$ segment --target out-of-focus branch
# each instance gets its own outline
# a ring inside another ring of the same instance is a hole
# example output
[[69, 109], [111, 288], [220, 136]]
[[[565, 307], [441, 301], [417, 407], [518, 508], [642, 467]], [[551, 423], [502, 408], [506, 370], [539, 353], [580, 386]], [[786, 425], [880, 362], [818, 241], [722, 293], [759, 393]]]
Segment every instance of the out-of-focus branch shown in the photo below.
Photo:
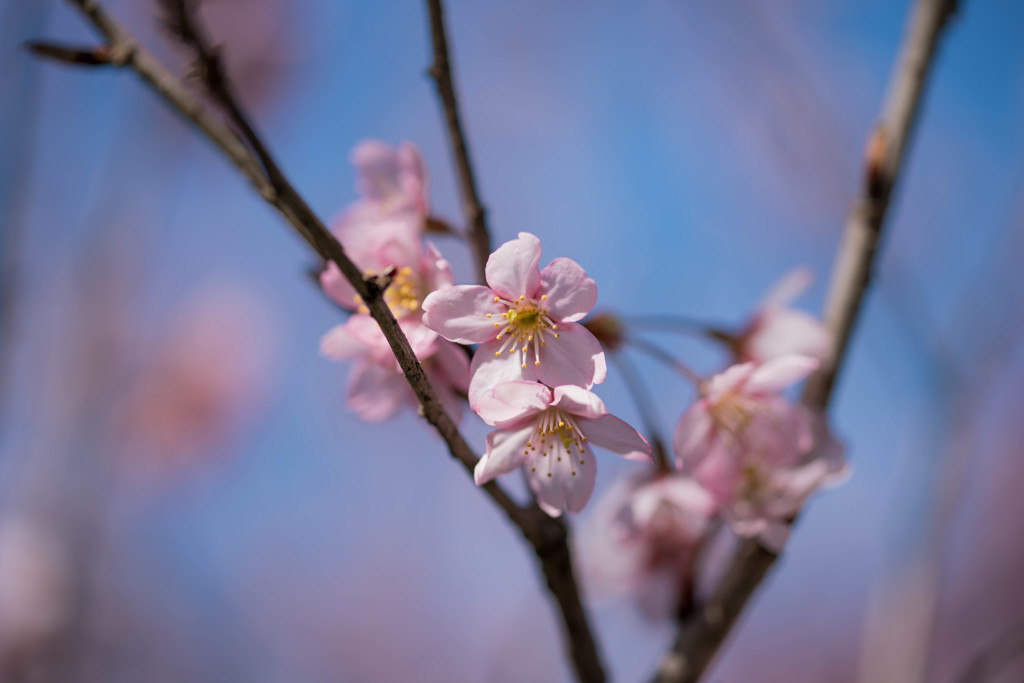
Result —
[[1000, 673], [1003, 673], [1005, 668], [1024, 651], [1024, 624], [1020, 624], [1002, 635], [978, 653], [956, 681], [958, 683], [986, 683], [996, 680]]
[[[478, 459], [440, 403], [405, 335], [382, 297], [390, 278], [363, 276], [328, 229], [288, 181], [244, 112], [222, 71], [215, 51], [208, 45], [189, 11], [191, 6], [182, 0], [169, 0], [173, 30], [197, 52], [203, 83], [222, 107], [238, 134], [198, 99], [95, 0], [67, 0], [85, 16], [106, 41], [111, 65], [132, 69], [171, 106], [193, 122], [242, 173], [265, 200], [277, 209], [321, 257], [336, 264], [358, 293], [383, 332], [405, 376], [421, 404], [423, 415], [444, 439], [452, 455], [471, 473]], [[495, 481], [482, 487], [530, 543], [540, 561], [549, 588], [558, 605], [577, 674], [581, 681], [604, 681], [604, 675], [597, 647], [578, 591], [569, 548], [569, 528], [563, 520], [550, 518], [536, 507], [520, 508]]]
[[480, 198], [470, 153], [461, 119], [458, 98], [452, 75], [452, 70], [448, 49], [442, 0], [427, 0], [433, 49], [433, 62], [428, 72], [435, 84], [445, 117], [448, 135], [456, 165], [468, 237], [474, 253], [478, 283], [485, 284], [485, 264], [491, 252], [491, 238], [487, 222], [486, 209]]
[[653, 453], [658, 470], [662, 472], [670, 472], [672, 468], [664, 440], [657, 426], [655, 417], [656, 411], [649, 392], [640, 375], [631, 361], [622, 350], [611, 350], [609, 355], [613, 363], [617, 367], [625, 382], [628, 390], [639, 413], [645, 431], [651, 444]]
[[[834, 339], [830, 355], [805, 386], [801, 402], [813, 409], [826, 411], [870, 282], [876, 254], [890, 203], [920, 108], [925, 86], [932, 67], [939, 39], [956, 7], [956, 0], [918, 0], [915, 4], [899, 57], [894, 69], [881, 119], [868, 143], [864, 185], [861, 195], [847, 219], [843, 240], [839, 250], [824, 311], [825, 322]], [[654, 679], [660, 683], [694, 683], [699, 680], [720, 648], [748, 602], [777, 559], [776, 555], [764, 548], [754, 539], [742, 542], [711, 598], [687, 621], [681, 624], [675, 643], [662, 662]]]

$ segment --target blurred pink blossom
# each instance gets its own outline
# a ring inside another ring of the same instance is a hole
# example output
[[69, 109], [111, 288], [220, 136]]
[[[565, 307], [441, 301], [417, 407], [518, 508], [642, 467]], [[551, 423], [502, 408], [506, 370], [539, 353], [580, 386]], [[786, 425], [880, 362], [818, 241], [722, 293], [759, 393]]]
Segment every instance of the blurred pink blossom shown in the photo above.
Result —
[[[450, 267], [433, 244], [426, 243], [415, 258], [407, 247], [420, 245], [398, 237], [380, 245], [374, 257], [377, 265], [397, 268], [392, 282], [383, 295], [414, 351], [422, 363], [448, 413], [457, 418], [463, 412], [459, 396], [467, 393], [469, 381], [469, 359], [461, 348], [443, 339], [423, 324], [422, 300], [435, 289], [452, 286], [452, 273]], [[339, 269], [333, 264], [320, 276], [323, 287], [332, 299], [357, 311], [345, 323], [330, 330], [321, 340], [321, 354], [333, 360], [358, 360], [349, 378], [347, 406], [364, 420], [380, 421], [390, 418], [403, 406], [416, 404], [415, 397], [401, 371], [386, 338]]]
[[677, 424], [673, 441], [679, 470], [693, 476], [714, 495], [734, 531], [745, 536], [760, 535], [765, 542], [781, 547], [788, 530], [787, 520], [794, 515], [812, 492], [844, 470], [843, 448], [829, 434], [823, 420], [802, 406], [794, 404], [779, 393], [786, 387], [803, 379], [817, 368], [819, 362], [807, 356], [788, 355], [775, 358], [763, 364], [745, 363], [731, 366], [705, 383], [701, 399], [683, 414]]
[[801, 267], [790, 272], [779, 281], [766, 296], [758, 309], [740, 334], [736, 343], [736, 354], [739, 360], [760, 363], [788, 354], [797, 354], [823, 360], [829, 352], [831, 344], [831, 336], [819, 320], [806, 312], [789, 307], [789, 303], [808, 288], [813, 278], [809, 270]]
[[[333, 360], [357, 360], [349, 376], [346, 402], [348, 407], [362, 419], [372, 422], [382, 421], [393, 417], [401, 408], [419, 405], [417, 400], [375, 321], [367, 316], [353, 316], [348, 322], [329, 331], [321, 341], [322, 354]], [[421, 360], [424, 369], [438, 397], [449, 415], [458, 422], [463, 412], [463, 398], [468, 390], [469, 378], [469, 358], [461, 347], [433, 335], [426, 344], [423, 337], [407, 334], [414, 351]], [[431, 333], [422, 325], [412, 330]]]
[[539, 506], [551, 516], [559, 516], [567, 506], [569, 512], [579, 512], [585, 506], [593, 491], [596, 478], [596, 462], [586, 444], [597, 446], [632, 460], [651, 461], [651, 446], [636, 430], [620, 419], [609, 414], [600, 397], [580, 387], [568, 385], [552, 389], [538, 382], [514, 381], [500, 384], [479, 399], [476, 411], [486, 423], [497, 428], [487, 436], [487, 451], [477, 464], [474, 473], [476, 483], [480, 485], [523, 466], [529, 483], [537, 497]]
[[582, 557], [585, 575], [596, 590], [607, 595], [627, 595], [634, 598], [646, 616], [654, 620], [671, 618], [692, 593], [697, 555], [717, 509], [713, 496], [692, 478], [676, 474], [660, 474], [619, 481], [602, 499], [584, 536]]
[[119, 415], [128, 459], [171, 464], [191, 460], [217, 445], [237, 427], [244, 417], [252, 413], [266, 392], [275, 345], [265, 306], [236, 289], [207, 289], [183, 308], [148, 354], [146, 362], [131, 382]]
[[597, 285], [574, 260], [558, 257], [540, 271], [541, 243], [535, 235], [521, 231], [518, 238], [504, 244], [492, 253], [486, 265], [487, 286], [463, 285], [438, 290], [424, 300], [424, 323], [451, 341], [467, 344], [481, 343], [473, 360], [469, 399], [474, 410], [481, 396], [501, 383], [518, 380], [537, 380], [550, 386], [573, 385], [589, 388], [605, 380], [606, 362], [600, 343], [586, 328], [576, 323], [593, 308], [597, 297]]
[[355, 263], [365, 272], [378, 272], [389, 265], [409, 265], [410, 249], [414, 260], [429, 210], [429, 186], [425, 164], [418, 150], [413, 144], [406, 142], [395, 148], [377, 140], [367, 140], [358, 144], [353, 151], [351, 160], [357, 171], [357, 188], [362, 197], [346, 208], [333, 224], [332, 231]]

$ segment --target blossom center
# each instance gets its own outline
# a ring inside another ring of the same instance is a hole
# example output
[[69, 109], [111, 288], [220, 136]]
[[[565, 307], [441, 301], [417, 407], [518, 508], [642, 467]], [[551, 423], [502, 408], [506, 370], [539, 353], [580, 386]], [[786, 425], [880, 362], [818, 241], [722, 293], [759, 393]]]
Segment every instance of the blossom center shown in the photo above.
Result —
[[[531, 472], [536, 472], [538, 464], [543, 469], [546, 463], [547, 471], [545, 476], [550, 477], [556, 462], [561, 462], [565, 457], [568, 461], [572, 477], [577, 475], [577, 466], [585, 465], [584, 456], [586, 452], [585, 443], [587, 438], [581, 431], [573, 416], [558, 408], [551, 408], [539, 414], [535, 423], [535, 432], [524, 448], [524, 455], [534, 455], [535, 459], [531, 468]], [[535, 458], [539, 449], [540, 461]]]
[[728, 393], [710, 406], [710, 412], [712, 417], [718, 425], [735, 439], [739, 440], [753, 421], [755, 417], [762, 409], [759, 401], [750, 397], [737, 393]]
[[[527, 360], [532, 357], [534, 365], [538, 366], [542, 363], [540, 349], [546, 345], [549, 338], [559, 338], [558, 326], [549, 315], [546, 306], [547, 295], [543, 295], [538, 299], [528, 299], [521, 295], [517, 300], [511, 301], [498, 296], [493, 297], [495, 302], [504, 304], [507, 308], [500, 316], [501, 320], [493, 322], [494, 327], [499, 329], [496, 339], [505, 341], [494, 356], [499, 357], [506, 352], [511, 355], [518, 352], [521, 365], [524, 370], [527, 366]], [[492, 318], [492, 314], [488, 313], [485, 317]]]
[[[420, 311], [424, 299], [429, 292], [423, 279], [409, 267], [407, 266], [399, 269], [395, 274], [389, 287], [384, 291], [383, 299], [397, 320]], [[355, 296], [358, 304], [357, 312], [364, 314], [370, 312], [358, 295]], [[372, 276], [377, 274], [371, 271], [366, 274]]]

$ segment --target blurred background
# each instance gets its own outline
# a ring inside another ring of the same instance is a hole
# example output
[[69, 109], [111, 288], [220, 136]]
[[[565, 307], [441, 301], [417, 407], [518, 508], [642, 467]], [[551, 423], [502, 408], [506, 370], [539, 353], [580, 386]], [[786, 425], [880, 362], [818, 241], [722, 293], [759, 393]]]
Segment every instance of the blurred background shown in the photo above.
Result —
[[[0, 680], [119, 681], [569, 681], [556, 622], [526, 547], [424, 424], [409, 412], [387, 424], [364, 424], [343, 407], [347, 368], [318, 356], [319, 337], [342, 318], [309, 278], [312, 253], [205, 142], [129, 74], [39, 63], [20, 47], [26, 39], [94, 40], [79, 16], [58, 0], [0, 0]], [[877, 275], [831, 414], [855, 469], [848, 484], [815, 497], [781, 560], [708, 680], [784, 682], [956, 681], [981, 652], [1006, 664], [993, 681], [1024, 680], [1024, 498], [1018, 490], [1024, 475], [1024, 343], [1024, 192], [1024, 5], [1013, 0], [965, 0], [943, 43], [893, 209]], [[646, 3], [448, 0], [449, 31], [468, 129], [497, 244], [526, 229], [541, 237], [548, 258], [574, 257], [599, 284], [599, 309], [635, 314], [671, 313], [738, 326], [780, 275], [806, 263], [819, 279], [800, 304], [819, 311], [846, 210], [859, 187], [863, 146], [878, 113], [910, 4], [903, 0], [657, 0]], [[293, 181], [322, 216], [331, 217], [356, 197], [349, 151], [363, 138], [418, 144], [430, 168], [433, 212], [458, 225], [461, 215], [444, 131], [427, 71], [430, 59], [425, 2], [206, 0], [204, 12], [246, 100]], [[632, 603], [594, 594], [591, 611], [615, 681], [647, 677], [672, 638], [671, 625], [646, 621]], [[155, 2], [110, 0], [109, 8], [182, 73], [185, 61], [157, 27]], [[692, 397], [688, 385], [638, 356], [665, 433]], [[705, 372], [724, 359], [700, 341], [667, 334], [655, 339]], [[613, 412], [639, 425], [621, 377], [613, 372], [599, 391]], [[596, 494], [637, 466], [604, 456]], [[464, 245], [438, 238], [462, 282], [471, 272]], [[471, 443], [482, 444], [486, 427], [471, 415], [462, 425]], [[584, 538], [588, 513], [575, 520]]]

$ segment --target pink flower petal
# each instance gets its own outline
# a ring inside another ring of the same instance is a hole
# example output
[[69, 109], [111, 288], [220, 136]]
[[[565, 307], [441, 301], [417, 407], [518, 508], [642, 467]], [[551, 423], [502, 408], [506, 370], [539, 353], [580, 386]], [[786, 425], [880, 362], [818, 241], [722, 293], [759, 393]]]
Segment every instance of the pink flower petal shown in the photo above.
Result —
[[533, 431], [533, 425], [529, 424], [515, 429], [501, 429], [491, 432], [487, 438], [487, 449], [485, 454], [477, 463], [474, 469], [474, 479], [477, 485], [483, 484], [497, 477], [512, 471], [519, 467], [533, 457], [529, 454], [526, 445]]
[[[506, 307], [493, 302], [494, 293], [486, 287], [471, 285], [460, 285], [437, 290], [428, 295], [423, 303], [423, 323], [450, 341], [467, 344], [484, 342], [494, 339], [497, 333], [494, 325]], [[492, 318], [486, 317], [489, 312]]]
[[631, 507], [633, 516], [637, 525], [646, 526], [664, 505], [668, 504], [677, 511], [677, 522], [681, 524], [679, 531], [696, 540], [703, 532], [710, 518], [715, 512], [716, 504], [712, 495], [694, 479], [683, 475], [675, 474], [657, 479], [637, 490], [632, 499]]
[[468, 393], [468, 397], [471, 408], [476, 411], [480, 397], [485, 393], [502, 383], [520, 380], [533, 381], [537, 379], [537, 368], [529, 363], [526, 369], [521, 369], [521, 364], [517, 356], [506, 353], [496, 357], [495, 353], [501, 348], [502, 341], [490, 341], [481, 345], [475, 353], [470, 367], [471, 377]]
[[421, 267], [421, 272], [423, 273], [428, 286], [431, 291], [453, 286], [454, 279], [451, 267], [447, 261], [433, 243], [427, 242], [425, 246]]
[[422, 228], [422, 216], [411, 210], [404, 210], [381, 214], [374, 208], [357, 203], [337, 220], [332, 227], [332, 231], [341, 243], [350, 259], [364, 272], [381, 272], [389, 266], [419, 268], [421, 259], [420, 235]]
[[355, 310], [358, 305], [356, 292], [335, 263], [329, 262], [327, 268], [320, 274], [320, 283], [325, 293], [334, 301], [346, 309]]
[[362, 419], [371, 422], [379, 422], [393, 417], [402, 406], [413, 399], [413, 395], [403, 375], [394, 369], [371, 362], [363, 362], [354, 367], [349, 376], [347, 406]]
[[628, 459], [653, 462], [652, 454], [652, 447], [642, 435], [624, 421], [612, 415], [606, 415], [594, 419], [581, 421], [580, 428], [590, 444], [620, 455]]
[[810, 357], [792, 354], [772, 359], [757, 367], [751, 374], [744, 388], [745, 392], [756, 393], [773, 393], [778, 392], [795, 383], [801, 381], [817, 369], [820, 364], [818, 360]]
[[715, 403], [724, 395], [738, 390], [745, 386], [757, 366], [753, 363], [743, 363], [730, 366], [707, 381], [704, 393], [710, 402]]
[[540, 272], [541, 283], [539, 293], [547, 296], [546, 302], [550, 316], [557, 321], [574, 322], [584, 317], [595, 305], [597, 298], [597, 287], [595, 281], [586, 276], [584, 269], [572, 259], [560, 257], [555, 259]]
[[813, 445], [813, 438], [807, 410], [802, 406], [791, 403], [781, 396], [777, 396], [769, 400], [764, 401], [759, 411], [753, 415], [743, 435], [744, 450], [747, 456], [774, 467], [790, 467], [796, 464], [800, 459]]
[[571, 385], [555, 386], [552, 406], [560, 408], [574, 415], [588, 419], [595, 419], [603, 416], [608, 413], [606, 406], [597, 395], [578, 386]]
[[593, 492], [596, 475], [596, 461], [589, 452], [579, 456], [584, 462], [563, 457], [559, 460], [550, 455], [545, 458], [537, 458], [526, 470], [527, 480], [537, 499], [538, 505], [551, 517], [559, 517], [567, 506], [571, 512], [579, 512], [587, 503]]
[[766, 310], [759, 316], [751, 330], [745, 337], [741, 344], [740, 353], [743, 358], [757, 362], [766, 362], [771, 359], [789, 354], [797, 354], [824, 360], [830, 350], [831, 336], [818, 319], [804, 312], [792, 309]]
[[343, 324], [334, 327], [323, 336], [320, 343], [320, 351], [322, 355], [332, 360], [345, 360], [355, 358], [366, 354], [369, 350], [365, 342], [355, 335]]
[[709, 452], [696, 467], [688, 469], [691, 474], [713, 495], [720, 504], [725, 505], [731, 504], [742, 481], [743, 473], [740, 461], [719, 439], [714, 442]]
[[402, 193], [400, 174], [399, 157], [394, 148], [383, 142], [376, 140], [366, 140], [359, 143], [352, 152], [351, 161], [357, 172], [357, 190], [368, 198], [380, 201], [386, 201]]
[[715, 438], [714, 429], [714, 422], [708, 407], [708, 400], [704, 399], [695, 404], [684, 412], [677, 423], [673, 437], [673, 447], [675, 452], [677, 468], [683, 471], [692, 470], [707, 456], [711, 449], [712, 443]]
[[426, 165], [419, 150], [413, 143], [403, 142], [398, 149], [398, 157], [400, 172], [400, 182], [404, 193], [408, 200], [425, 216], [429, 210], [429, 180]]
[[456, 424], [460, 424], [464, 409], [465, 404], [462, 399], [454, 390], [453, 386], [444, 375], [434, 366], [426, 370], [428, 378], [433, 386], [437, 397], [448, 415], [453, 419]]
[[500, 384], [480, 396], [474, 410], [486, 424], [500, 428], [505, 428], [529, 419], [550, 405], [552, 398], [551, 389], [537, 382], [514, 381]]
[[813, 273], [805, 265], [794, 269], [782, 277], [765, 296], [759, 308], [763, 309], [783, 307], [796, 298], [810, 287], [814, 279]]
[[[436, 332], [425, 326], [419, 318], [404, 318], [398, 323], [406, 336], [414, 353], [421, 361], [432, 356], [436, 351], [438, 345], [441, 340]], [[379, 339], [383, 339], [389, 353], [393, 353], [383, 334], [379, 333]]]
[[540, 240], [530, 233], [520, 232], [518, 239], [507, 242], [496, 249], [489, 257], [485, 269], [486, 282], [494, 292], [509, 300], [515, 300], [522, 296], [532, 299], [540, 283], [539, 261], [541, 254]]
[[437, 372], [443, 373], [444, 381], [448, 383], [457, 391], [463, 394], [467, 392], [470, 379], [470, 359], [465, 350], [453, 343], [443, 340], [438, 340], [436, 352], [432, 359], [437, 368]]
[[559, 325], [559, 339], [549, 338], [541, 353], [541, 363], [538, 367], [527, 362], [528, 368], [536, 367], [536, 378], [550, 386], [575, 385], [589, 389], [595, 384], [603, 382], [606, 376], [606, 359], [599, 341], [584, 327], [575, 323], [566, 323]]

